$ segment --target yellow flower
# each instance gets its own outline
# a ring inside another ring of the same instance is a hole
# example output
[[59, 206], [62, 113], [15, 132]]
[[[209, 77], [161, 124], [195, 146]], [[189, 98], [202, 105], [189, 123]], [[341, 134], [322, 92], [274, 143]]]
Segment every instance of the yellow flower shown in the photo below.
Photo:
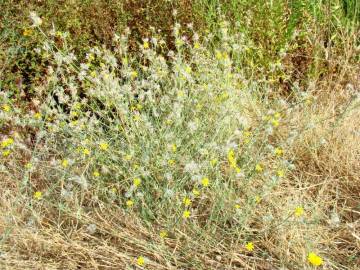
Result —
[[97, 74], [96, 71], [92, 71], [91, 73], [90, 71], [90, 77], [91, 75], [94, 79], [95, 78]]
[[127, 155], [126, 154], [124, 158], [126, 161], [130, 161], [132, 159], [132, 155], [128, 154]]
[[139, 178], [134, 178], [133, 183], [135, 187], [138, 187], [141, 183], [141, 179]]
[[304, 210], [303, 207], [299, 206], [297, 208], [296, 206], [294, 213], [296, 217], [299, 217], [303, 215], [304, 214]]
[[4, 104], [2, 107], [2, 109], [4, 112], [8, 112], [12, 109], [11, 108], [8, 104]]
[[185, 68], [185, 72], [189, 74], [190, 74], [192, 70], [190, 66], [188, 66]]
[[138, 72], [136, 71], [132, 71], [130, 74], [131, 79], [134, 79], [138, 77]]
[[134, 202], [131, 200], [127, 200], [126, 203], [127, 207], [129, 207], [129, 208], [133, 206]]
[[101, 142], [99, 145], [99, 147], [101, 150], [106, 151], [107, 150], [109, 146], [108, 143], [104, 142]]
[[90, 155], [90, 150], [86, 148], [84, 148], [82, 152], [83, 152], [84, 155]]
[[175, 160], [171, 159], [169, 161], [168, 159], [168, 164], [171, 166], [175, 164]]
[[202, 187], [208, 187], [209, 185], [209, 179], [206, 177], [205, 177], [201, 180], [201, 184], [204, 186]]
[[245, 131], [244, 133], [244, 137], [247, 138], [248, 138], [253, 134], [249, 131]]
[[180, 39], [176, 39], [175, 43], [177, 47], [178, 46], [179, 47], [183, 45], [185, 43]]
[[10, 150], [6, 150], [2, 152], [2, 156], [5, 157], [9, 156], [11, 152]]
[[40, 191], [36, 191], [33, 196], [34, 199], [39, 200], [42, 198], [42, 192]]
[[190, 217], [191, 213], [189, 210], [185, 210], [183, 213], [183, 215], [182, 215], [184, 219], [186, 219]]
[[99, 177], [100, 175], [101, 174], [97, 171], [94, 171], [93, 174], [94, 177]]
[[216, 59], [221, 60], [222, 58], [222, 53], [219, 51], [217, 51], [215, 57], [216, 55]]
[[66, 168], [67, 166], [68, 168], [69, 161], [66, 159], [64, 159], [61, 163], [62, 167]]
[[255, 196], [255, 201], [256, 203], [260, 203], [262, 199], [260, 199], [262, 198], [258, 195]]
[[75, 121], [71, 121], [70, 123], [72, 126], [76, 126], [78, 124], [78, 120], [73, 120]]
[[210, 161], [211, 166], [215, 166], [217, 164], [218, 160], [215, 158]]
[[190, 198], [185, 197], [183, 200], [184, 205], [187, 206], [188, 206], [192, 203]]
[[134, 121], [140, 121], [141, 118], [140, 115], [137, 114], [133, 116]]
[[263, 168], [261, 164], [257, 164], [255, 168], [256, 172], [260, 172], [259, 173], [263, 171]]
[[75, 111], [71, 111], [70, 114], [72, 117], [76, 117], [80, 114], [79, 113]]
[[234, 205], [235, 209], [240, 209], [240, 204], [236, 204]]
[[200, 195], [200, 191], [195, 188], [192, 190], [193, 195], [196, 197]]
[[279, 125], [279, 120], [277, 119], [273, 119], [272, 118], [271, 123], [274, 127], [278, 127]]
[[31, 164], [33, 163], [29, 163], [25, 164], [25, 166], [26, 169], [31, 169], [33, 165]]
[[143, 44], [143, 48], [146, 49], [150, 48], [149, 47], [149, 42], [145, 41]]
[[88, 55], [88, 59], [90, 62], [94, 60], [95, 58], [93, 54], [92, 53]]
[[32, 33], [33, 32], [32, 29], [24, 29], [23, 34], [23, 36], [30, 36]]
[[136, 261], [138, 266], [143, 266], [145, 264], [145, 260], [144, 257], [140, 256], [136, 259], [138, 260]]
[[246, 250], [251, 251], [255, 250], [254, 249], [254, 245], [253, 242], [247, 242], [245, 245]]
[[283, 149], [279, 147], [277, 147], [276, 149], [275, 147], [274, 154], [279, 157], [283, 155]]
[[228, 99], [229, 97], [229, 93], [226, 91], [222, 92], [216, 99], [217, 102], [222, 102]]
[[133, 167], [134, 170], [137, 170], [140, 166], [138, 164], [134, 164]]
[[185, 94], [184, 91], [180, 90], [179, 92], [178, 90], [178, 97], [184, 97]]
[[176, 144], [172, 144], [171, 147], [172, 151], [175, 153], [177, 151], [177, 147]]
[[161, 230], [159, 234], [161, 238], [165, 238], [169, 235], [168, 234], [166, 231], [162, 230], [162, 232]]
[[276, 172], [277, 176], [281, 178], [285, 176], [285, 174], [284, 170], [279, 170]]
[[195, 42], [194, 44], [194, 48], [197, 49], [201, 48], [200, 47], [200, 43], [199, 42]]
[[313, 97], [309, 97], [304, 100], [306, 105], [311, 105], [313, 101]]
[[4, 140], [1, 142], [1, 147], [4, 148], [5, 148], [13, 144], [14, 143], [14, 139], [10, 138], [8, 138]]
[[308, 255], [308, 259], [309, 263], [313, 265], [314, 266], [319, 266], [323, 264], [323, 262], [322, 258], [317, 255], [316, 253], [312, 252], [311, 251]]
[[235, 154], [233, 149], [230, 149], [228, 153], [228, 161], [230, 165], [230, 167], [235, 168], [237, 167], [236, 161]]
[[281, 118], [281, 114], [278, 112], [277, 111], [274, 115], [275, 120], [276, 119], [280, 119]]

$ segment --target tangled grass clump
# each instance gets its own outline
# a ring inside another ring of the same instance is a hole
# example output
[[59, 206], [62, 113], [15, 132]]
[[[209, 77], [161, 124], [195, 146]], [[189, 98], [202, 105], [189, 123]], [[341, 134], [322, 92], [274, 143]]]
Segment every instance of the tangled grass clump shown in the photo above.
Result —
[[311, 92], [295, 90], [291, 100], [275, 95], [266, 82], [247, 77], [233, 62], [247, 50], [248, 45], [240, 36], [229, 34], [227, 22], [222, 24], [220, 46], [213, 51], [208, 49], [212, 36], [200, 37], [194, 32], [192, 40], [181, 35], [181, 25], [175, 25], [173, 32], [176, 48], [165, 56], [159, 53], [164, 43], [160, 35], [144, 39], [137, 54], [130, 54], [128, 50], [128, 32], [114, 38], [115, 50], [96, 47], [89, 51], [84, 62], [79, 63], [74, 53], [57, 48], [51, 37], [42, 32], [38, 19], [38, 31], [46, 36], [46, 43], [36, 51], [50, 63], [43, 85], [35, 90], [36, 96], [27, 107], [18, 106], [13, 95], [1, 92], [1, 162], [2, 190], [0, 228], [3, 233], [0, 263], [11, 269], [213, 269], [308, 269], [319, 266], [329, 269], [355, 269], [359, 255], [358, 214], [359, 154], [360, 138], [358, 133], [359, 123], [350, 120], [359, 116], [359, 95], [343, 90], [344, 102], [336, 109], [329, 93], [325, 93], [321, 104]]

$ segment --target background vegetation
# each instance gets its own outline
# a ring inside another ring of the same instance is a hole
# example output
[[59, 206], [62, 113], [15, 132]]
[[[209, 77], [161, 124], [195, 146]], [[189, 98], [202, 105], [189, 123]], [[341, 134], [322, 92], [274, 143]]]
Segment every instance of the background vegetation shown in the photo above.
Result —
[[[0, 206], [0, 268], [9, 269], [314, 269], [357, 269], [360, 264], [360, 124], [359, 120], [360, 54], [360, 2], [355, 0], [278, 0], [266, 1], [244, 0], [181, 0], [115, 1], [93, 0], [43, 1], [3, 0], [0, 4], [1, 15], [0, 28], [0, 176], [2, 180]], [[29, 12], [34, 12], [43, 19], [40, 27], [34, 27]]]

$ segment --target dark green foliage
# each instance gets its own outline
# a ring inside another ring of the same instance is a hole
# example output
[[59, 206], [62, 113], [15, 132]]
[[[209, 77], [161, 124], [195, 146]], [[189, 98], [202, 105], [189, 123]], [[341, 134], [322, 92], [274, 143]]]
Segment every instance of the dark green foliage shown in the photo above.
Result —
[[358, 22], [360, 22], [360, 1], [358, 0], [342, 0], [343, 9], [345, 14], [345, 17], [349, 18], [351, 20], [355, 20]]

